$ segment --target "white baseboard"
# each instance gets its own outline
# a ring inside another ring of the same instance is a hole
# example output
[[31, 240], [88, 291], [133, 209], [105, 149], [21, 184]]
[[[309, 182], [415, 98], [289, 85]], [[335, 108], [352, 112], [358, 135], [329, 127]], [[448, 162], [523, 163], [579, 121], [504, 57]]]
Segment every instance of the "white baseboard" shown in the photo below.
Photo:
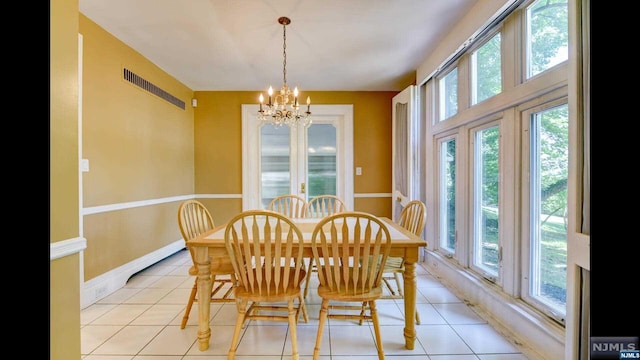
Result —
[[185, 248], [184, 239], [180, 239], [164, 247], [105, 273], [85, 282], [81, 288], [81, 310], [93, 304], [123, 287], [132, 275], [161, 260]]

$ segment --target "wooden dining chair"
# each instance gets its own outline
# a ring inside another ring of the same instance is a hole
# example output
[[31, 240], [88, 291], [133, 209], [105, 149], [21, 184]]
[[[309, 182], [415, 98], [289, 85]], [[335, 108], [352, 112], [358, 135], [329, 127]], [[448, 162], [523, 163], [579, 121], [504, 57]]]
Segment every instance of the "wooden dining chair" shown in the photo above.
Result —
[[293, 194], [288, 194], [282, 195], [276, 197], [268, 204], [267, 209], [283, 214], [290, 218], [303, 218], [306, 216], [306, 212], [307, 204], [305, 199], [297, 195]]
[[[306, 214], [306, 218], [322, 218], [340, 212], [346, 211], [346, 207], [343, 200], [339, 197], [334, 195], [320, 195], [314, 197], [308, 201], [307, 205]], [[313, 258], [310, 258], [307, 270], [307, 275], [304, 292], [304, 298], [306, 299], [308, 294], [311, 276], [312, 273], [317, 273], [317, 269], [314, 264]]]
[[[322, 299], [317, 333], [313, 356], [314, 360], [318, 360], [326, 319], [357, 320], [372, 320], [379, 360], [384, 360], [384, 354], [376, 305], [376, 300], [382, 296], [382, 272], [391, 248], [390, 234], [385, 224], [378, 218], [368, 213], [347, 211], [325, 217], [316, 225], [312, 234], [311, 245], [314, 260], [317, 266], [319, 279], [318, 294]], [[366, 309], [361, 308], [363, 300], [367, 304]], [[349, 301], [358, 304], [349, 305]]]
[[339, 197], [334, 195], [319, 195], [310, 199], [307, 204], [306, 215], [307, 218], [322, 218], [326, 216], [341, 212], [346, 211], [346, 207], [343, 200]]
[[309, 322], [301, 289], [301, 285], [306, 275], [303, 259], [303, 236], [301, 231], [289, 217], [273, 211], [265, 210], [247, 210], [237, 215], [228, 222], [224, 235], [226, 248], [235, 272], [234, 294], [238, 313], [232, 340], [228, 354], [228, 360], [233, 360], [239, 343], [240, 333], [246, 321], [253, 320], [260, 320], [288, 322], [292, 349], [292, 359], [299, 359], [296, 328], [300, 313], [302, 313], [304, 321]]
[[[207, 231], [214, 228], [214, 223], [211, 215], [207, 208], [200, 202], [196, 200], [186, 200], [180, 204], [178, 211], [178, 222], [179, 228], [185, 243], [190, 240]], [[232, 280], [231, 276], [234, 272], [232, 265], [228, 258], [224, 256], [216, 256], [211, 258], [211, 269], [212, 283], [211, 302], [233, 302], [234, 300], [231, 296], [232, 292], [232, 288], [231, 284]], [[188, 271], [190, 275], [194, 276], [194, 284], [192, 288], [181, 324], [181, 329], [185, 329], [193, 303], [197, 301], [197, 275], [198, 271], [195, 262], [194, 251], [188, 247], [192, 260], [192, 264]], [[228, 285], [224, 292], [220, 292], [226, 285]], [[220, 297], [215, 297], [219, 292], [223, 295]]]
[[[404, 258], [400, 257], [389, 257], [384, 269], [383, 281], [390, 294], [381, 296], [382, 299], [404, 299], [402, 274], [404, 273]], [[420, 236], [424, 228], [426, 217], [426, 206], [421, 200], [412, 200], [406, 204], [402, 210], [397, 223], [417, 236]], [[420, 317], [416, 308], [415, 320], [417, 324], [420, 324]], [[391, 285], [391, 281], [395, 281], [395, 288]]]

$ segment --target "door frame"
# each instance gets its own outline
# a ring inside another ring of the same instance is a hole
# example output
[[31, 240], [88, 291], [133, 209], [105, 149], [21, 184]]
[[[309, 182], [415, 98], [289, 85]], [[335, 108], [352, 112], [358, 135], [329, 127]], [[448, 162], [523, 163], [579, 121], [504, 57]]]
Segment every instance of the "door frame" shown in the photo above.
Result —
[[[343, 105], [313, 105], [312, 119], [318, 123], [325, 123], [330, 122], [336, 124], [336, 140], [337, 154], [336, 167], [338, 182], [336, 190], [338, 196], [343, 199], [348, 210], [354, 208], [353, 127], [353, 104]], [[261, 197], [260, 190], [260, 179], [254, 174], [260, 174], [260, 126], [273, 126], [259, 122], [257, 116], [259, 108], [259, 104], [242, 104], [242, 210], [261, 209], [260, 202]], [[299, 138], [297, 128], [292, 128], [291, 136]], [[298, 154], [292, 154], [293, 158]]]
[[[415, 86], [411, 85], [393, 97], [392, 102], [392, 196], [391, 200], [392, 212], [392, 219], [397, 222], [401, 208], [405, 206], [408, 202], [417, 198], [414, 186], [414, 167], [416, 159], [414, 152], [414, 140], [415, 132], [413, 123], [415, 116], [414, 102], [415, 96]], [[403, 194], [398, 189], [399, 185], [396, 179], [397, 165], [396, 161], [399, 149], [405, 150], [406, 162], [406, 181], [405, 185], [407, 194]], [[398, 122], [396, 108], [398, 104], [407, 104], [406, 125], [406, 144], [398, 144], [397, 131]]]

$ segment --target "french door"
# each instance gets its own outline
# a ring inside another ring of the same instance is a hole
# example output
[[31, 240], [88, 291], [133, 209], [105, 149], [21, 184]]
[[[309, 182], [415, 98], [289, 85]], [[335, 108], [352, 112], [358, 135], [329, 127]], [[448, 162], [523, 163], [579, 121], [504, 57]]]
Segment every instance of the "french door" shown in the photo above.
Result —
[[337, 195], [344, 200], [347, 207], [353, 210], [353, 126], [352, 105], [315, 105], [312, 114], [313, 122], [309, 127], [299, 126], [295, 127], [279, 126], [261, 123], [256, 117], [258, 105], [243, 105], [243, 209], [263, 209], [276, 196], [286, 194], [296, 194], [308, 200], [315, 196], [325, 194]]

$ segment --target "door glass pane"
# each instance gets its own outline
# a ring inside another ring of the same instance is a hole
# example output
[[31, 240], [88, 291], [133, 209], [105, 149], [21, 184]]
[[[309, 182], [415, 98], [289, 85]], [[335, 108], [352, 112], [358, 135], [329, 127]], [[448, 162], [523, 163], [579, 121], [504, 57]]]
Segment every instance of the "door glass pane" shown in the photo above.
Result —
[[290, 193], [290, 129], [288, 126], [276, 127], [269, 125], [261, 126], [260, 133], [260, 143], [261, 165], [260, 169], [261, 177], [261, 202], [262, 208], [266, 208], [271, 200], [276, 196]]
[[307, 200], [319, 195], [336, 195], [337, 180], [336, 165], [337, 156], [336, 143], [336, 128], [331, 124], [312, 124], [307, 130], [307, 149], [308, 183]]
[[456, 173], [455, 168], [456, 160], [455, 155], [456, 145], [455, 138], [441, 143], [440, 150], [440, 238], [439, 245], [441, 249], [451, 253], [455, 252], [456, 232], [455, 221], [455, 199], [456, 201], [455, 191]]
[[539, 112], [532, 116], [531, 132], [532, 156], [531, 182], [532, 186], [531, 197], [531, 273], [529, 286], [532, 297], [546, 305], [555, 313], [566, 314], [567, 216], [568, 146], [568, 106], [565, 105]]
[[499, 129], [496, 125], [492, 127], [479, 131], [475, 134], [475, 145], [474, 154], [476, 158], [476, 165], [474, 171], [474, 215], [475, 219], [474, 238], [474, 255], [473, 264], [491, 276], [498, 276], [499, 254], [499, 171]]

